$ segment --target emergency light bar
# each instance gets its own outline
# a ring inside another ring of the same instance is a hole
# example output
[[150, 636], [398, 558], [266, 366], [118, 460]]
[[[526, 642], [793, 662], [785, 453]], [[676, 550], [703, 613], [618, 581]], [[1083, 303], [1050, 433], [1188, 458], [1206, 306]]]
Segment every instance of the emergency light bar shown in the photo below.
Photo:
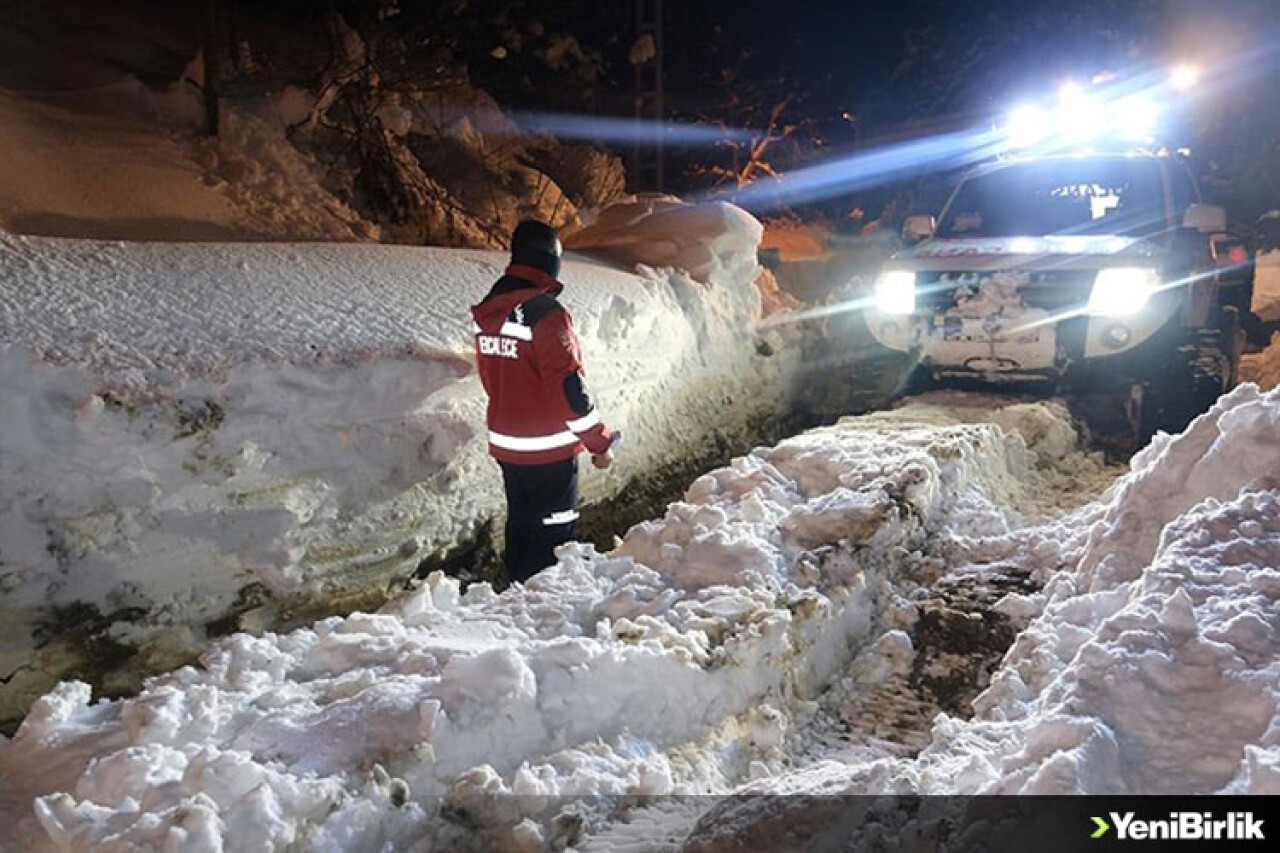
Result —
[[[1024, 149], [1040, 146], [1064, 148], [1086, 145], [1096, 140], [1119, 141], [1134, 144], [1149, 144], [1155, 142], [1159, 130], [1161, 111], [1157, 98], [1146, 92], [1132, 92], [1106, 97], [1101, 93], [1088, 91], [1079, 83], [1070, 80], [1059, 88], [1057, 101], [1051, 106], [1025, 104], [1017, 107], [1009, 115], [1002, 132], [1010, 149]], [[1153, 88], [1182, 92], [1194, 86], [1200, 73], [1193, 66], [1182, 64], [1173, 69], [1165, 86]], [[1108, 75], [1100, 75], [1094, 80], [1109, 84], [1113, 78]]]

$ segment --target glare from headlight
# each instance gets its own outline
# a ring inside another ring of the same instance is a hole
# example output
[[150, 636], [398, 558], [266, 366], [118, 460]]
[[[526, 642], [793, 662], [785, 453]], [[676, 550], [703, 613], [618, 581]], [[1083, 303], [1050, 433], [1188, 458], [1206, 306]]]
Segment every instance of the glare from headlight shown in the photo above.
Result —
[[1051, 118], [1047, 112], [1032, 106], [1021, 106], [1010, 114], [1006, 130], [1010, 145], [1019, 148], [1030, 147], [1044, 140], [1051, 130]]
[[1066, 138], [1077, 142], [1091, 140], [1105, 131], [1105, 120], [1101, 103], [1086, 93], [1081, 85], [1072, 81], [1063, 84], [1059, 90], [1059, 103], [1057, 111], [1057, 120], [1059, 133]]
[[1140, 312], [1159, 287], [1160, 281], [1158, 270], [1143, 268], [1110, 268], [1099, 271], [1095, 279], [1086, 310], [1091, 315], [1113, 317], [1130, 317]]
[[1149, 141], [1155, 136], [1159, 118], [1159, 111], [1155, 103], [1141, 94], [1137, 94], [1120, 101], [1116, 106], [1116, 123], [1121, 134], [1130, 141]]
[[1199, 81], [1200, 73], [1198, 67], [1184, 62], [1173, 68], [1170, 74], [1170, 84], [1176, 91], [1185, 91], [1195, 87]]
[[1102, 108], [1094, 101], [1082, 100], [1081, 101], [1061, 106], [1058, 118], [1061, 134], [1065, 139], [1078, 142], [1084, 142], [1094, 139], [1106, 131], [1105, 119]]
[[900, 316], [912, 314], [915, 309], [915, 300], [916, 278], [915, 273], [908, 271], [888, 271], [881, 274], [875, 284], [875, 305], [882, 314]]

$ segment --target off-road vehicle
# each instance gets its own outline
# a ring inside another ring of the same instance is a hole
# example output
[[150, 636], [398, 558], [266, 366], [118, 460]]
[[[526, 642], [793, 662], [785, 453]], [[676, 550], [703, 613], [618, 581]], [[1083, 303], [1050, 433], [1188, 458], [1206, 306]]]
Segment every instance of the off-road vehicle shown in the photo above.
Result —
[[983, 383], [1031, 382], [1049, 390], [1107, 395], [1120, 403], [1135, 434], [1148, 435], [1156, 429], [1178, 429], [1236, 383], [1253, 286], [1252, 264], [1233, 251], [1222, 208], [1202, 204], [1195, 182], [1180, 157], [1145, 154], [1090, 154], [1001, 160], [975, 168], [962, 179], [938, 217], [910, 216], [904, 226], [904, 238], [913, 245], [892, 258], [876, 281], [874, 305], [866, 317], [874, 338], [887, 347], [916, 356], [915, 378], [944, 382], [965, 378]]

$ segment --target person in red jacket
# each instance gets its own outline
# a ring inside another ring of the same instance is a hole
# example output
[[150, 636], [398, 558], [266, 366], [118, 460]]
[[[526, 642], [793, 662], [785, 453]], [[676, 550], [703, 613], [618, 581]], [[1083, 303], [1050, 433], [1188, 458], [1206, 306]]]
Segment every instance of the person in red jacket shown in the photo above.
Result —
[[488, 397], [487, 417], [489, 451], [501, 466], [508, 508], [504, 561], [509, 581], [523, 581], [555, 562], [554, 548], [575, 536], [578, 517], [578, 455], [586, 448], [596, 468], [609, 468], [615, 435], [605, 426], [585, 389], [579, 345], [568, 313], [557, 299], [564, 286], [557, 279], [563, 250], [554, 229], [540, 221], [522, 221], [513, 233], [511, 264], [480, 303], [472, 307], [478, 373]]

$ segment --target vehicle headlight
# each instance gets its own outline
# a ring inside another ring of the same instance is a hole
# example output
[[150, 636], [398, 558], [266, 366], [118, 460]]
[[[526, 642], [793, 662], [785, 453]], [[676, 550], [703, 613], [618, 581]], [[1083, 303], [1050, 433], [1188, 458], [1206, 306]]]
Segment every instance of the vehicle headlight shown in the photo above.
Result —
[[1095, 278], [1086, 310], [1091, 315], [1114, 317], [1128, 317], [1137, 314], [1159, 288], [1160, 278], [1158, 270], [1142, 268], [1109, 268], [1100, 271]]
[[1159, 122], [1159, 109], [1151, 100], [1140, 94], [1136, 94], [1122, 100], [1115, 105], [1115, 122], [1120, 133], [1129, 141], [1144, 142], [1152, 140], [1156, 135]]
[[1079, 84], [1068, 82], [1059, 89], [1059, 104], [1057, 112], [1058, 132], [1070, 140], [1086, 142], [1103, 133], [1105, 120], [1101, 103], [1087, 94]]
[[881, 274], [875, 283], [875, 306], [881, 313], [889, 315], [908, 315], [914, 312], [915, 308], [916, 274], [908, 271], [888, 271]]

